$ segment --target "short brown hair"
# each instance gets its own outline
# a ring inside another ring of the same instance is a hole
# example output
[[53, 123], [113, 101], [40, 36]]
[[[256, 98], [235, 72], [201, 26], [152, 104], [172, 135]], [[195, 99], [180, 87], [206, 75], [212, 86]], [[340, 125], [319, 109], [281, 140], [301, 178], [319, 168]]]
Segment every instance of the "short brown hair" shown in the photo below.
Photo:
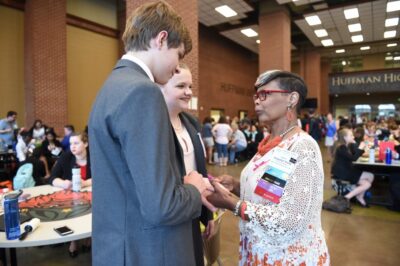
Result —
[[88, 137], [86, 133], [84, 132], [73, 132], [71, 135], [71, 137], [76, 136], [80, 137], [81, 141], [84, 143], [88, 143]]
[[188, 29], [183, 23], [182, 19], [166, 1], [156, 1], [158, 2], [149, 3], [142, 5], [133, 11], [126, 23], [126, 27], [122, 39], [125, 45], [125, 51], [140, 51], [147, 50], [150, 46], [150, 40], [154, 38], [162, 31], [168, 32], [167, 42], [168, 48], [177, 48], [183, 43], [185, 51], [184, 55], [190, 52], [192, 48], [192, 41]]

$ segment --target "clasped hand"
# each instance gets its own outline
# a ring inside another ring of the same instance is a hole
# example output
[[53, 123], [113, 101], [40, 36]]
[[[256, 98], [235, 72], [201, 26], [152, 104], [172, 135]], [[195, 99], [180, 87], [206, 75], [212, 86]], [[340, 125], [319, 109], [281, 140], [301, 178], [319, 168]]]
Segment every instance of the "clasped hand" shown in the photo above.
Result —
[[199, 191], [201, 195], [203, 205], [213, 212], [217, 210], [217, 208], [223, 208], [233, 210], [237, 201], [233, 194], [230, 192], [233, 188], [233, 178], [230, 176], [224, 175], [216, 178], [210, 182], [207, 178], [203, 178], [198, 172], [192, 170], [188, 175], [184, 177], [184, 183], [194, 185]]

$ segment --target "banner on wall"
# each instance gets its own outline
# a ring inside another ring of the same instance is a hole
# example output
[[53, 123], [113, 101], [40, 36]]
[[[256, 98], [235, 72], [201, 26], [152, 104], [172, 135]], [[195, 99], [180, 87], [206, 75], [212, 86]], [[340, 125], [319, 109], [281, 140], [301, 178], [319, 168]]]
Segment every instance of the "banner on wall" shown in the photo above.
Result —
[[329, 74], [329, 93], [332, 94], [360, 93], [375, 92], [400, 92], [400, 69], [386, 69], [388, 70], [369, 71], [361, 72], [347, 73]]

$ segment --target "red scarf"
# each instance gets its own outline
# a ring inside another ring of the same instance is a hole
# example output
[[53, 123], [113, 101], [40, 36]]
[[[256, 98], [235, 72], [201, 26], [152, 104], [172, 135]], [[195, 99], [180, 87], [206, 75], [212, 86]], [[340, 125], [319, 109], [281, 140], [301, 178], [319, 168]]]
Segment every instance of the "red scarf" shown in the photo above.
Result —
[[269, 152], [269, 151], [275, 147], [280, 144], [283, 138], [281, 136], [277, 136], [275, 137], [269, 142], [270, 135], [269, 135], [266, 137], [259, 143], [257, 152], [262, 156]]

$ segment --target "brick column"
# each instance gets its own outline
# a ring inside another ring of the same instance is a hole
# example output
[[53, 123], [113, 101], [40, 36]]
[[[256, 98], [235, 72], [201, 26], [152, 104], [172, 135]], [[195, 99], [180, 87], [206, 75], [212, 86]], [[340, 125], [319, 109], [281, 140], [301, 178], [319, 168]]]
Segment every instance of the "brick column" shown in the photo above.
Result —
[[[188, 65], [191, 71], [193, 80], [193, 96], [198, 97], [199, 93], [198, 88], [199, 57], [198, 46], [198, 5], [196, 0], [187, 0], [183, 1], [179, 0], [169, 0], [165, 1], [168, 2], [182, 18], [185, 24], [189, 29], [192, 40], [192, 49], [190, 53], [186, 55], [183, 61]], [[125, 12], [125, 17], [124, 19], [122, 13], [119, 17], [119, 25], [123, 25], [125, 28], [125, 23], [121, 20], [128, 18], [134, 9], [143, 4], [149, 2], [145, 0], [126, 0]], [[195, 115], [198, 115], [198, 110], [191, 112]], [[120, 28], [121, 34], [122, 37], [124, 30], [124, 28]]]
[[317, 111], [321, 113], [321, 70], [320, 53], [313, 51], [301, 51], [302, 55], [300, 57], [300, 73], [304, 73], [303, 77], [308, 87], [308, 93], [307, 98], [316, 98], [318, 103]]
[[33, 124], [34, 119], [40, 119], [47, 125], [55, 128], [58, 134], [62, 133], [63, 126], [67, 123], [68, 111], [67, 101], [66, 54], [66, 0], [57, 1], [45, 0], [26, 0], [25, 9], [24, 26], [24, 30], [25, 92], [26, 126], [29, 127]]
[[261, 73], [267, 70], [278, 69], [289, 71], [291, 70], [291, 24], [290, 17], [286, 9], [278, 4], [274, 1], [260, 1], [259, 30], [260, 43], [259, 48], [259, 71]]
[[331, 71], [331, 62], [329, 61], [323, 61], [325, 62], [321, 62], [321, 87], [320, 98], [321, 96], [320, 112], [323, 114], [327, 114], [328, 112], [332, 112], [332, 109], [330, 105], [329, 90], [329, 74]]

